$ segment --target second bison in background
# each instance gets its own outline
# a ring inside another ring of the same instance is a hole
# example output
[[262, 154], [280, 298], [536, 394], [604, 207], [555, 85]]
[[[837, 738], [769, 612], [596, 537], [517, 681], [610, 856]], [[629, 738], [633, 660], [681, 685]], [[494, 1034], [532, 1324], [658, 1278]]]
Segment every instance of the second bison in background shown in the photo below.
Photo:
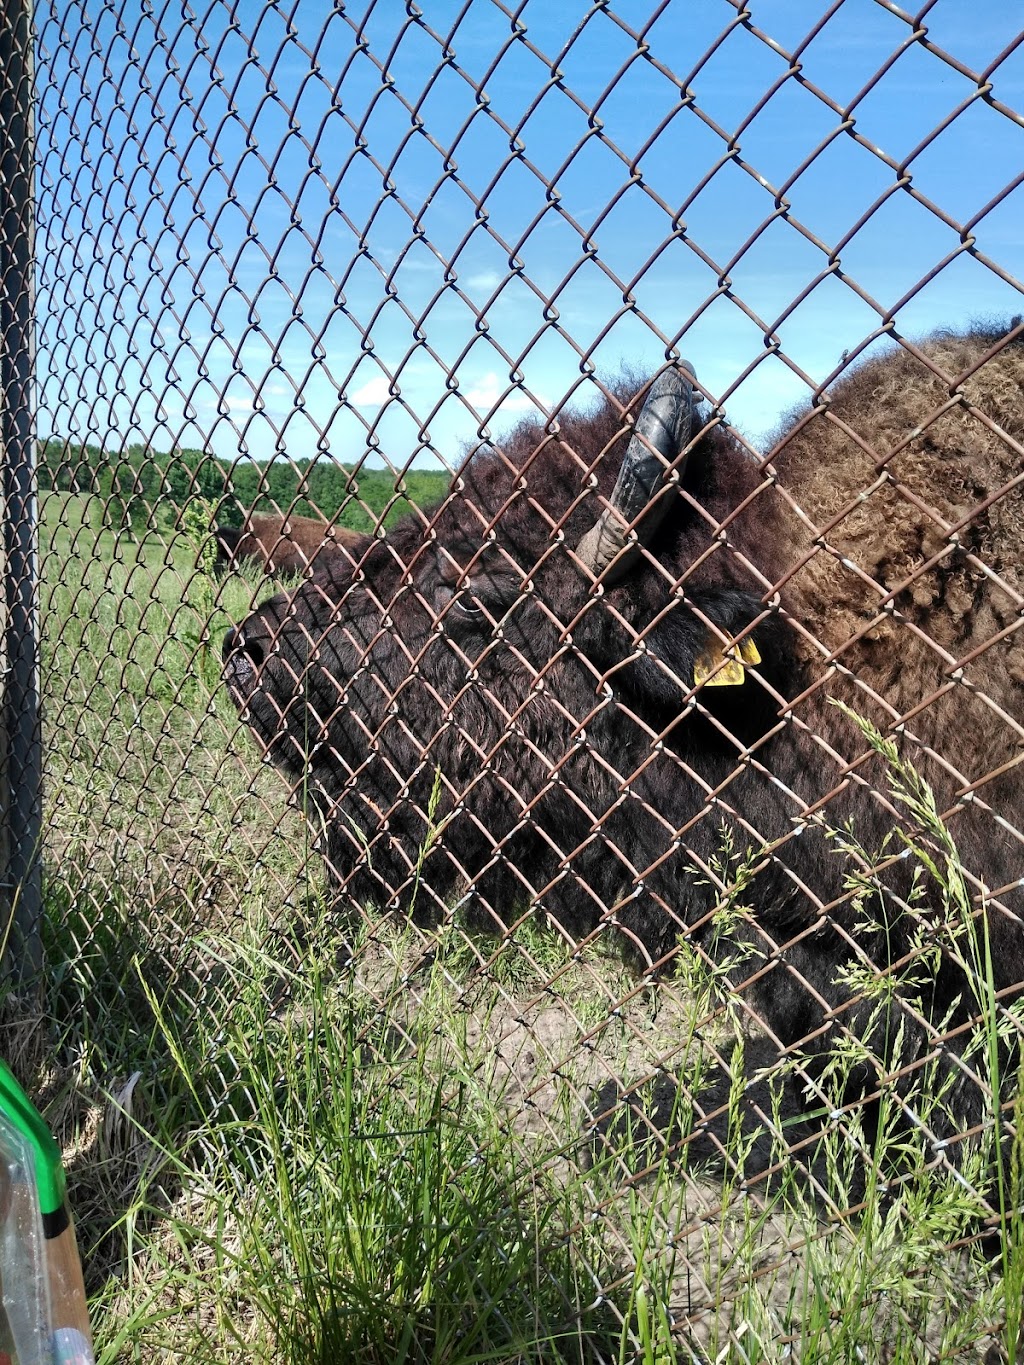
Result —
[[[765, 457], [755, 457], [718, 417], [707, 418], [686, 368], [667, 369], [637, 397], [613, 390], [596, 411], [521, 424], [501, 446], [474, 452], [439, 508], [401, 520], [386, 537], [319, 567], [308, 584], [269, 599], [225, 640], [225, 681], [244, 719], [306, 799], [338, 894], [428, 917], [463, 899], [470, 919], [500, 930], [532, 902], [576, 942], [615, 931], [645, 971], [665, 972], [684, 941], [763, 1029], [772, 1058], [786, 1060], [826, 1109], [887, 1085], [919, 1128], [909, 1096], [923, 1075], [936, 1107], [926, 1126], [955, 1145], [989, 1103], [967, 1062], [986, 984], [972, 964], [947, 883], [959, 873], [892, 784], [892, 774], [835, 697], [900, 739], [903, 755], [927, 774], [961, 850], [1001, 1009], [1019, 1000], [1024, 971], [1021, 743], [1024, 580], [1021, 558], [1024, 345], [1020, 326], [1009, 337], [982, 331], [938, 336], [851, 369], [813, 406], [792, 415]], [[840, 1054], [848, 1089], [819, 1098]], [[924, 853], [910, 857], [898, 831]]]
[[214, 531], [217, 550], [217, 567], [234, 569], [243, 563], [255, 564], [269, 574], [305, 573], [321, 557], [363, 543], [364, 537], [358, 533], [322, 519], [292, 514], [266, 513], [249, 513], [241, 529], [218, 525]]

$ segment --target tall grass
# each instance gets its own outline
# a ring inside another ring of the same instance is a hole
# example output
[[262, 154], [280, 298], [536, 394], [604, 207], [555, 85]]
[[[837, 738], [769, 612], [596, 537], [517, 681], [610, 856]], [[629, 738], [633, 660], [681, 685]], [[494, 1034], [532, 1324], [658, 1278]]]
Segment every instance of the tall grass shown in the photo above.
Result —
[[[676, 1096], [676, 1123], [688, 1122], [709, 1070], [699, 1028], [723, 982], [689, 974], [642, 993], [610, 956], [577, 954], [528, 920], [503, 940], [475, 939], [451, 921], [435, 933], [326, 912], [308, 834], [215, 686], [217, 635], [263, 588], [257, 579], [216, 581], [194, 540], [151, 536], [137, 546], [98, 528], [84, 501], [51, 495], [45, 510], [48, 815], [46, 1056], [35, 1089], [65, 1144], [101, 1361], [446, 1362], [817, 1362], [1012, 1359], [1020, 1352], [1024, 1267], [1020, 1106], [988, 1117], [992, 1142], [958, 1173], [908, 1141], [895, 1097], [870, 1138], [852, 1111], [827, 1129], [817, 1163], [838, 1218], [785, 1152], [785, 1118], [777, 1116], [779, 1169], [770, 1183], [747, 1180], [740, 1067], [728, 1096], [733, 1115], [726, 1170], [689, 1169], [657, 1141], [592, 1144], [586, 1135], [591, 1092], [602, 1078], [664, 1058], [691, 1086]], [[950, 945], [971, 966], [980, 1026], [972, 1058], [998, 1097], [1011, 1094], [987, 940], [969, 912], [957, 857], [922, 784], [875, 735], [894, 787], [921, 833], [909, 850], [946, 886]], [[988, 1200], [1002, 1213], [987, 1241], [978, 1240]], [[719, 1033], [732, 1033], [736, 1011], [721, 999]], [[836, 1054], [836, 1086], [855, 1057]]]
[[243, 938], [206, 944], [211, 961], [232, 985], [233, 1008], [224, 1016], [175, 1016], [154, 991], [149, 1001], [172, 1064], [159, 1140], [161, 1184], [170, 1172], [183, 1190], [168, 1206], [144, 1186], [129, 1214], [133, 1243], [145, 1242], [132, 1276], [148, 1288], [133, 1304], [116, 1281], [104, 1290], [99, 1318], [112, 1326], [100, 1342], [123, 1358], [144, 1359], [169, 1344], [168, 1313], [183, 1297], [208, 1299], [209, 1309], [180, 1321], [179, 1347], [190, 1361], [221, 1361], [235, 1350], [267, 1360], [381, 1362], [588, 1359], [586, 1340], [607, 1331], [589, 1293], [581, 1295], [576, 1266], [581, 1248], [569, 1241], [574, 1193], [540, 1174], [527, 1144], [508, 1128], [507, 1117], [478, 1087], [474, 1057], [426, 1011], [403, 1036], [388, 1029], [350, 972], [338, 972], [336, 932], [318, 924], [308, 934], [300, 969], [284, 968], [252, 924]]

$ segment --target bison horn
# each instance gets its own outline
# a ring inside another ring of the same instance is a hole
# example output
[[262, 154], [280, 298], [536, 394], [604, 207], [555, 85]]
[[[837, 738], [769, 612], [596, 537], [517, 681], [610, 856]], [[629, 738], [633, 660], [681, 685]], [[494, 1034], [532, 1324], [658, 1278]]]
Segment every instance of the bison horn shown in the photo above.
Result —
[[[668, 509], [670, 499], [661, 497], [644, 516], [668, 464], [672, 463], [685, 448], [692, 435], [695, 408], [693, 383], [696, 374], [689, 362], [681, 361], [679, 366], [664, 370], [651, 386], [635, 426], [609, 504], [575, 549], [576, 557], [606, 586], [620, 578], [634, 562], [642, 545], [649, 543]], [[641, 516], [642, 524], [634, 525]]]

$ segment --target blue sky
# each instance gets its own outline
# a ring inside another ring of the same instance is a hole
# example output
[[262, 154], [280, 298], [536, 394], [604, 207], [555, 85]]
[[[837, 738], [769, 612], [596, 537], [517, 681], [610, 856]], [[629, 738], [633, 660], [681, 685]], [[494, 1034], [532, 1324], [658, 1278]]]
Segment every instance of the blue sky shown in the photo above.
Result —
[[[499, 436], [523, 413], [594, 395], [589, 374], [655, 368], [671, 348], [688, 357], [735, 424], [755, 438], [876, 330], [891, 310], [901, 333], [1022, 311], [1017, 279], [1024, 277], [1024, 185], [1004, 193], [1024, 171], [1024, 63], [1019, 4], [1001, 0], [935, 0], [918, 25], [880, 0], [750, 0], [745, 25], [731, 0], [611, 0], [610, 4], [423, 0], [410, 14], [401, 0], [360, 1], [339, 14], [328, 0], [197, 5], [131, 0], [38, 0], [40, 432], [115, 447], [138, 442], [256, 456], [454, 464], [481, 430]], [[986, 103], [970, 73], [989, 73]], [[765, 331], [779, 338], [781, 356], [768, 352]]]

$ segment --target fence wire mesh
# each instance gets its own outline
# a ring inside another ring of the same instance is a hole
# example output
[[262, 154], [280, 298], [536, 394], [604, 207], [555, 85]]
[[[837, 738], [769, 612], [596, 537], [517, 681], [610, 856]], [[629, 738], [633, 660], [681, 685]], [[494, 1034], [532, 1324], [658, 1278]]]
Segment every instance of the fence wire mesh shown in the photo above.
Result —
[[234, 1350], [293, 1360], [1011, 1360], [1020, 1348], [1022, 875], [1024, 331], [1020, 318], [1024, 39], [1011, 6], [843, 0], [824, 6], [623, 1], [202, 5], [42, 0], [36, 6], [36, 406], [45, 785], [42, 1018], [11, 1008], [8, 1045], [66, 1143], [101, 1351], [223, 1360]]

